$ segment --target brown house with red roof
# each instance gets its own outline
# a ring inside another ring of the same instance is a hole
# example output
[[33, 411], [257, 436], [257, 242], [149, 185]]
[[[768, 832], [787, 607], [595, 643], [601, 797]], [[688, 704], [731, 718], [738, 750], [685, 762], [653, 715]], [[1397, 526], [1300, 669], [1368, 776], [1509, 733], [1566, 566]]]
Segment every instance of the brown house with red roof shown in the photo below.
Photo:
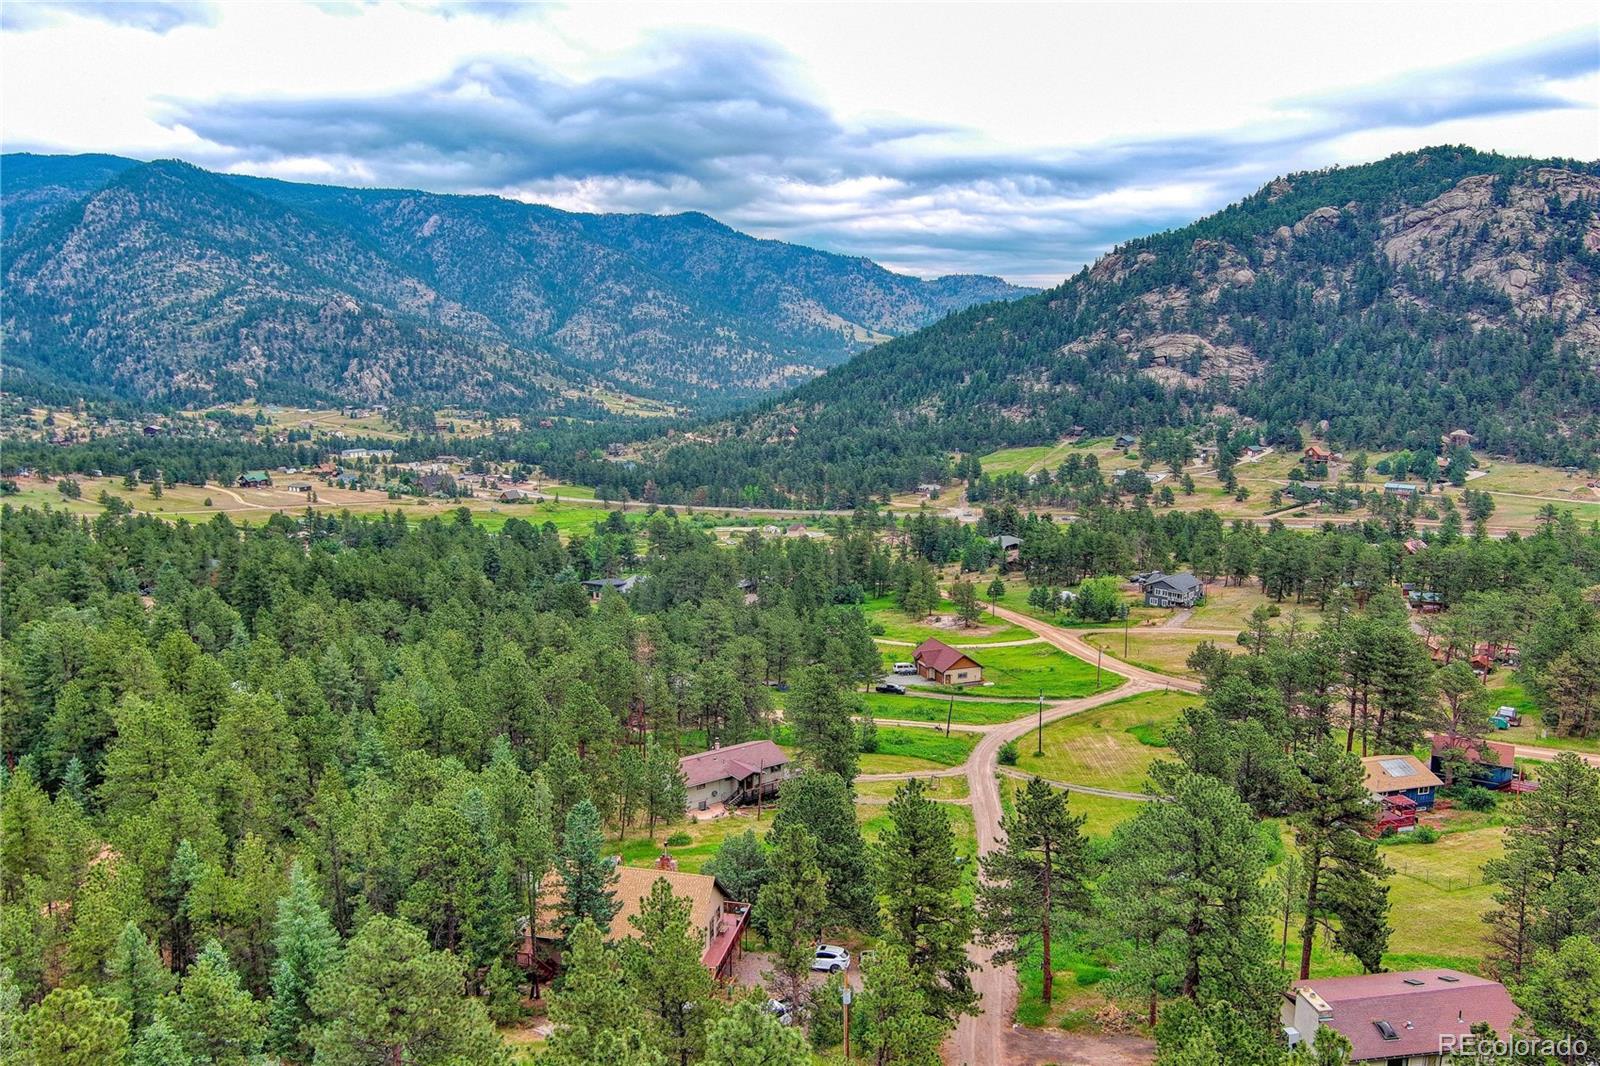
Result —
[[1501, 1037], [1508, 1037], [1519, 1012], [1506, 989], [1497, 982], [1452, 970], [1435, 969], [1308, 980], [1299, 982], [1285, 994], [1279, 1017], [1290, 1044], [1311, 1044], [1322, 1025], [1331, 1027], [1351, 1041], [1351, 1063], [1382, 1063], [1386, 1066], [1437, 1066], [1444, 1063], [1471, 1038], [1472, 1027], [1485, 1022]]
[[939, 684], [956, 685], [968, 685], [982, 683], [982, 667], [978, 662], [965, 653], [934, 638], [929, 638], [916, 647], [913, 658], [918, 674]]

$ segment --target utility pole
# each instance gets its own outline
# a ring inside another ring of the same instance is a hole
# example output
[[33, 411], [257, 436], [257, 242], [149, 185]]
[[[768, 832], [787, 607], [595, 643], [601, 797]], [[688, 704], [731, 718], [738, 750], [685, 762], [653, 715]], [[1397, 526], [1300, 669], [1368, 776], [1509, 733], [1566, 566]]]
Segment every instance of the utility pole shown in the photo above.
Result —
[[1038, 697], [1038, 724], [1036, 748], [1035, 756], [1043, 756], [1042, 739], [1042, 732], [1043, 724], [1042, 720], [1043, 708], [1043, 699], [1041, 690]]
[[850, 1010], [852, 998], [852, 991], [847, 981], [842, 984], [841, 999], [843, 1015], [843, 1056], [847, 1063], [850, 1058]]
[[1097, 679], [1096, 690], [1098, 691], [1101, 686], [1103, 652], [1103, 648], [1097, 648]]
[[949, 737], [951, 730], [951, 724], [953, 720], [953, 713], [954, 695], [951, 693], [947, 708], [947, 715], [946, 736]]
[[1124, 662], [1128, 657], [1128, 633], [1130, 618], [1130, 613], [1127, 604], [1123, 604], [1121, 610], [1122, 616], [1124, 623]]

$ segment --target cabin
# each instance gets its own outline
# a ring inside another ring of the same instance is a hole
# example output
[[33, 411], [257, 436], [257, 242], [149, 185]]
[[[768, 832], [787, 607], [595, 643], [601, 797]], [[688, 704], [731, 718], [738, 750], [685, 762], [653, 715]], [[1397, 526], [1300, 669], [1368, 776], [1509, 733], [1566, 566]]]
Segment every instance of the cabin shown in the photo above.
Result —
[[1427, 549], [1428, 545], [1423, 541], [1417, 538], [1408, 538], [1403, 543], [1404, 550], [1409, 555], [1416, 555]]
[[272, 483], [269, 474], [263, 470], [247, 471], [239, 475], [236, 483], [239, 488], [259, 488], [270, 487]]
[[1435, 734], [1432, 738], [1431, 770], [1436, 774], [1442, 774], [1445, 753], [1452, 749], [1465, 753], [1473, 768], [1470, 779], [1473, 785], [1493, 790], [1500, 790], [1509, 787], [1516, 775], [1514, 745], [1464, 737], [1453, 737]]
[[1204, 586], [1194, 574], [1186, 572], [1177, 574], [1160, 574], [1142, 583], [1147, 606], [1190, 608], [1196, 606], [1204, 597]]
[[[640, 913], [642, 903], [658, 880], [666, 880], [674, 895], [689, 902], [691, 928], [698, 934], [702, 949], [701, 963], [720, 981], [732, 980], [734, 964], [742, 954], [742, 940], [749, 921], [751, 904], [731, 899], [724, 887], [711, 876], [680, 871], [674, 859], [664, 854], [654, 867], [617, 866], [613, 897], [620, 905], [609, 926], [606, 938], [615, 943], [638, 933], [630, 919]], [[536, 952], [540, 960], [557, 960], [561, 938], [558, 909], [562, 889], [560, 879], [553, 873], [544, 882], [536, 931], [530, 931], [526, 917], [518, 923], [521, 939], [517, 953], [518, 966], [532, 969]]]
[[1440, 778], [1413, 756], [1401, 754], [1370, 756], [1362, 759], [1366, 788], [1381, 803], [1386, 797], [1401, 795], [1413, 802], [1419, 810], [1431, 810], [1435, 800], [1435, 791], [1441, 784]]
[[937, 498], [940, 494], [942, 490], [942, 485], [935, 483], [922, 483], [918, 485], [918, 491], [929, 499]]
[[1417, 495], [1418, 489], [1416, 485], [1412, 483], [1390, 481], [1383, 484], [1383, 495], [1407, 499], [1411, 499]]
[[287, 483], [284, 487], [288, 491], [306, 494], [312, 493], [313, 488], [312, 484], [307, 481], [292, 481]]
[[1332, 452], [1317, 445], [1313, 444], [1304, 449], [1303, 455], [1304, 461], [1312, 463], [1327, 463], [1332, 461], [1334, 457]]
[[1021, 542], [1018, 537], [1002, 534], [988, 538], [988, 543], [997, 548], [1004, 559], [1008, 563], [1016, 563], [1019, 559]]
[[1410, 605], [1424, 613], [1437, 613], [1443, 610], [1445, 605], [1444, 595], [1440, 592], [1413, 588], [1406, 593], [1407, 599]]
[[637, 574], [622, 578], [601, 578], [582, 581], [582, 586], [588, 591], [592, 601], [598, 602], [608, 589], [623, 595], [629, 594], [635, 586], [638, 580]]
[[498, 495], [499, 502], [516, 502], [531, 501], [537, 499], [537, 493], [531, 490], [519, 488], [508, 488], [501, 491]]
[[775, 796], [782, 782], [791, 776], [789, 757], [771, 740], [758, 740], [724, 747], [719, 745], [709, 750], [679, 758], [679, 768], [686, 780], [686, 809], [705, 811], [716, 805], [736, 806]]
[[1448, 448], [1469, 447], [1475, 438], [1472, 433], [1460, 428], [1456, 428], [1443, 435], [1440, 442]]
[[1127, 434], [1118, 434], [1114, 439], [1113, 445], [1115, 449], [1124, 451], [1133, 447], [1137, 442], [1136, 438]]
[[1310, 1045], [1321, 1027], [1328, 1026], [1343, 1035], [1351, 1044], [1350, 1062], [1405, 1066], [1441, 1066], [1454, 1060], [1456, 1051], [1465, 1051], [1473, 1026], [1483, 1022], [1501, 1038], [1509, 1037], [1520, 1013], [1503, 984], [1454, 970], [1434, 969], [1312, 979], [1295, 983], [1285, 994], [1279, 1010], [1282, 1029], [1289, 1046]]
[[982, 683], [982, 667], [978, 662], [965, 653], [934, 638], [929, 638], [916, 647], [913, 654], [913, 662], [919, 675], [938, 684], [955, 685], [969, 685]]

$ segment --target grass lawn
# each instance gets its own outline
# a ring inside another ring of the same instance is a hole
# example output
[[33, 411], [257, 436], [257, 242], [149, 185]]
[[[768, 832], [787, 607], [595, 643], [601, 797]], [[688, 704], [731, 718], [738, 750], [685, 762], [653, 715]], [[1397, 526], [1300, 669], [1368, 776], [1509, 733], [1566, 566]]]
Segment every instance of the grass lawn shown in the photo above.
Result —
[[[1086, 816], [1082, 832], [1089, 837], [1109, 837], [1116, 827], [1136, 815], [1144, 801], [1105, 797], [1083, 793], [1069, 793], [1069, 809], [1071, 813]], [[1026, 784], [1021, 780], [1002, 774], [997, 779], [1004, 813], [1013, 814], [1013, 797], [1018, 789]]]
[[1164, 631], [1157, 629], [1131, 629], [1126, 636], [1126, 651], [1123, 631], [1119, 629], [1089, 633], [1085, 638], [1091, 645], [1117, 658], [1125, 658], [1131, 665], [1156, 672], [1179, 677], [1194, 678], [1200, 676], [1186, 666], [1186, 662], [1200, 644], [1208, 641], [1233, 651], [1233, 644], [1225, 637]]
[[1046, 643], [992, 648], [973, 653], [973, 657], [982, 665], [985, 684], [958, 689], [936, 686], [935, 690], [943, 692], [954, 691], [977, 696], [1018, 697], [1072, 698], [1109, 690], [1122, 683], [1122, 678], [1107, 672], [1097, 687], [1095, 666], [1062, 652]]
[[1490, 730], [1489, 738], [1513, 743], [1589, 753], [1600, 753], [1600, 737], [1583, 738], [1558, 736], [1546, 729], [1542, 721], [1536, 698], [1528, 692], [1513, 672], [1501, 670], [1490, 676], [1488, 687], [1491, 706], [1509, 705], [1517, 708], [1522, 717], [1521, 724], [1508, 730]]
[[1483, 862], [1503, 854], [1503, 828], [1490, 827], [1443, 835], [1434, 844], [1404, 844], [1383, 846], [1380, 853], [1395, 872], [1390, 880], [1391, 922], [1393, 929], [1385, 962], [1395, 969], [1398, 957], [1442, 957], [1473, 971], [1481, 970], [1486, 945], [1483, 915], [1493, 908], [1493, 886], [1482, 881]]
[[1161, 731], [1186, 708], [1199, 704], [1199, 698], [1185, 693], [1163, 692], [1137, 695], [1060, 720], [1044, 727], [1044, 756], [1035, 757], [1032, 735], [1018, 742], [1021, 753], [1017, 769], [1062, 782], [1127, 791], [1139, 791], [1151, 763], [1171, 751], [1160, 744]]
[[955, 766], [965, 762], [979, 739], [977, 734], [965, 733], [953, 733], [947, 737], [941, 732], [925, 728], [884, 726], [878, 729], [878, 752], [862, 755], [863, 772], [897, 772], [903, 769], [912, 770], [922, 768], [917, 766], [866, 769], [868, 760], [898, 759], [919, 761], [942, 767]]
[[[752, 808], [741, 809], [739, 813], [695, 821], [683, 821], [671, 826], [658, 825], [654, 841], [648, 839], [642, 827], [635, 827], [618, 847], [614, 837], [608, 837], [606, 844], [609, 853], [620, 853], [625, 864], [635, 866], [651, 866], [663, 850], [670, 852], [684, 871], [698, 872], [725, 839], [752, 829], [759, 837], [765, 834], [773, 819], [773, 808], [767, 805], [758, 821]], [[664, 841], [676, 833], [684, 833], [692, 839], [687, 845], [667, 846]]]
[[1224, 586], [1220, 580], [1205, 585], [1205, 603], [1194, 609], [1187, 623], [1190, 628], [1244, 629], [1249, 613], [1258, 606], [1277, 606], [1282, 614], [1273, 623], [1281, 626], [1290, 613], [1299, 613], [1303, 622], [1308, 623], [1320, 617], [1320, 610], [1311, 603], [1296, 604], [1290, 599], [1278, 605], [1252, 582], [1239, 586]]
[[945, 723], [948, 711], [952, 722], [983, 725], [1007, 722], [1035, 712], [1038, 706], [1032, 701], [992, 701], [984, 702], [957, 700], [952, 703], [946, 699], [923, 698], [910, 695], [898, 696], [873, 692], [863, 695], [864, 702], [873, 715], [878, 718]]
[[[879, 597], [867, 601], [863, 606], [870, 621], [884, 628], [881, 639], [916, 644], [932, 636], [954, 646], [1032, 639], [1035, 635], [1023, 628], [985, 614], [975, 626], [960, 628], [926, 625], [909, 617], [896, 605], [891, 597]], [[940, 615], [955, 616], [955, 604], [943, 599], [934, 612]], [[901, 654], [891, 645], [883, 649], [887, 655]], [[909, 648], [902, 657], [909, 659]]]
[[[922, 779], [926, 793], [933, 798], [944, 800], [958, 800], [965, 799], [970, 795], [966, 776], [949, 776], [935, 777], [929, 776]], [[892, 797], [905, 782], [896, 780], [878, 781], [858, 781], [856, 783], [856, 790], [859, 796]]]

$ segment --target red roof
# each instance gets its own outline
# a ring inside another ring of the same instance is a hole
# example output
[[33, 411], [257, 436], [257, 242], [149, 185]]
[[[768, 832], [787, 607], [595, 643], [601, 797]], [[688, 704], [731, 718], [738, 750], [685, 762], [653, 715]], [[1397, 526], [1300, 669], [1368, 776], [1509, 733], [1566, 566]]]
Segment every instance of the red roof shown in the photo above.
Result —
[[758, 740], [714, 749], [680, 758], [679, 763], [689, 788], [726, 778], [743, 779], [761, 771], [767, 771], [786, 765], [789, 759], [779, 746], [769, 740]]
[[1437, 734], [1432, 737], [1432, 751], [1436, 756], [1448, 748], [1455, 748], [1465, 751], [1474, 763], [1486, 766], [1498, 766], [1504, 768], [1515, 768], [1515, 747], [1510, 744], [1486, 740], [1475, 740], [1465, 737], [1453, 737]]
[[[1394, 1059], [1414, 1055], [1438, 1055], [1442, 1036], [1465, 1037], [1475, 1022], [1487, 1022], [1502, 1036], [1508, 1035], [1519, 1012], [1506, 989], [1499, 983], [1456, 971], [1439, 969], [1342, 977], [1298, 982], [1295, 989], [1308, 988], [1332, 1008], [1321, 1023], [1331, 1026], [1351, 1040], [1351, 1061]], [[1379, 1024], [1384, 1023], [1395, 1038], [1387, 1039]]]
[[913, 654], [914, 661], [924, 664], [941, 673], [947, 671], [964, 659], [977, 665], [976, 661], [965, 653], [934, 638], [929, 638], [916, 647]]

